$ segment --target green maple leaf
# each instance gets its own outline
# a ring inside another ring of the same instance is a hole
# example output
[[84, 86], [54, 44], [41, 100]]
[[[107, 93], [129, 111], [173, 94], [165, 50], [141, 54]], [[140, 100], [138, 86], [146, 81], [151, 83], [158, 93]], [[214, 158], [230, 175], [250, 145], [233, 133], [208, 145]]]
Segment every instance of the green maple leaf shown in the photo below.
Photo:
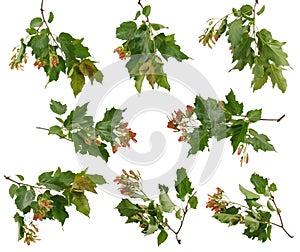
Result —
[[241, 215], [239, 214], [220, 213], [216, 213], [212, 216], [216, 219], [222, 223], [225, 223], [229, 225], [230, 226], [238, 224], [241, 219]]
[[62, 102], [56, 101], [51, 99], [50, 108], [52, 111], [53, 112], [59, 115], [64, 115], [62, 114], [66, 113], [67, 109], [67, 105], [65, 104], [60, 103]]
[[106, 110], [104, 117], [101, 121], [97, 122], [95, 128], [97, 133], [101, 138], [103, 140], [109, 142], [113, 144], [116, 137], [117, 137], [114, 132], [113, 132], [116, 126], [121, 122], [123, 118], [122, 113], [125, 111], [123, 110], [118, 109], [114, 108], [109, 109], [111, 110]]
[[253, 136], [251, 138], [251, 136], [247, 138], [247, 143], [251, 144], [253, 147], [255, 151], [261, 150], [266, 151], [275, 151], [275, 149], [273, 145], [269, 143], [270, 140], [266, 135], [262, 134], [258, 134], [255, 130], [251, 129], [249, 129], [249, 133]]
[[170, 198], [168, 194], [168, 187], [161, 185], [159, 185], [160, 192], [159, 197], [159, 201], [161, 205], [164, 212], [170, 213], [174, 211], [175, 207], [175, 205]]
[[77, 58], [84, 59], [91, 56], [89, 52], [89, 48], [86, 47], [82, 45], [82, 43], [83, 39], [77, 39], [73, 38], [70, 34], [62, 32], [57, 39], [58, 42], [60, 43], [62, 51], [63, 51], [67, 59], [76, 61]]
[[129, 22], [124, 22], [117, 28], [116, 29], [116, 37], [122, 40], [128, 40], [132, 38], [137, 30], [137, 26], [135, 22], [131, 21], [127, 21]]
[[204, 151], [206, 147], [209, 147], [208, 143], [210, 136], [210, 132], [206, 129], [204, 129], [201, 125], [199, 128], [195, 128], [192, 133], [188, 134], [189, 139], [188, 142], [190, 144], [191, 148], [188, 153], [188, 155], [192, 155], [197, 153], [199, 151]]
[[69, 216], [68, 212], [67, 212], [65, 207], [68, 205], [68, 202], [66, 198], [62, 196], [58, 195], [54, 195], [56, 196], [51, 197], [52, 203], [51, 205], [53, 206], [50, 210], [53, 216], [53, 217], [61, 223], [61, 225], [64, 225], [65, 221]]
[[270, 66], [268, 70], [271, 80], [273, 87], [274, 87], [276, 83], [278, 87], [283, 93], [286, 91], [287, 86], [287, 82], [282, 73], [283, 69], [284, 70], [282, 67], [278, 67], [273, 64], [270, 64]]
[[253, 185], [254, 185], [254, 189], [257, 193], [267, 195], [268, 197], [268, 192], [267, 188], [268, 184], [268, 180], [259, 175], [255, 173], [253, 174], [252, 175], [250, 180]]
[[175, 58], [176, 60], [180, 62], [183, 60], [189, 59], [189, 57], [181, 51], [181, 50], [180, 46], [176, 44], [175, 37], [175, 35], [174, 34], [166, 36], [164, 33], [160, 33], [154, 37], [155, 45], [158, 50], [166, 60], [171, 57]]
[[251, 123], [254, 123], [260, 120], [261, 119], [262, 109], [255, 109], [257, 110], [252, 110], [247, 112], [246, 116]]
[[69, 195], [70, 203], [75, 205], [77, 211], [82, 213], [83, 214], [87, 216], [89, 216], [90, 210], [90, 208], [88, 200], [84, 193], [85, 192], [77, 192], [73, 191], [69, 193]]
[[224, 102], [224, 108], [228, 111], [233, 115], [241, 115], [243, 113], [243, 109], [244, 107], [243, 103], [239, 103], [236, 99], [235, 95], [232, 89], [230, 91], [226, 97], [227, 102], [228, 103]]
[[19, 210], [27, 212], [27, 210], [26, 208], [30, 206], [30, 205], [33, 201], [35, 198], [35, 192], [32, 190], [26, 190], [28, 189], [24, 186], [20, 186], [15, 192], [16, 197], [15, 202], [16, 205]]
[[192, 194], [194, 189], [191, 187], [191, 183], [184, 168], [181, 168], [177, 170], [176, 175], [177, 173], [177, 178], [175, 182], [175, 187], [177, 194], [176, 196], [181, 200], [184, 201], [187, 194], [191, 195]]
[[271, 32], [265, 29], [263, 29], [258, 32], [257, 31], [258, 43], [258, 47], [260, 51], [260, 52], [264, 57], [266, 61], [270, 60], [274, 62], [277, 67], [284, 66], [289, 66], [289, 63], [287, 59], [288, 55], [283, 51], [282, 46], [285, 45], [285, 42], [280, 42], [276, 40], [273, 39]]
[[157, 238], [157, 243], [159, 247], [163, 242], [164, 242], [166, 241], [168, 237], [168, 233], [164, 230], [161, 230]]
[[18, 213], [17, 212], [14, 216], [15, 223], [16, 221], [18, 225], [18, 241], [19, 241], [24, 238], [25, 230], [24, 228], [25, 224], [24, 217], [23, 217]]
[[121, 216], [131, 217], [139, 213], [143, 213], [145, 210], [140, 207], [136, 204], [133, 204], [130, 200], [126, 199], [122, 199], [122, 200], [118, 205], [116, 208], [119, 212]]
[[32, 49], [32, 55], [33, 53], [36, 57], [37, 58], [41, 57], [42, 55], [47, 53], [48, 52], [49, 38], [47, 33], [43, 32], [43, 33], [33, 36], [30, 40], [28, 44]]
[[96, 185], [88, 176], [87, 177], [84, 171], [83, 173], [77, 174], [75, 176], [72, 187], [75, 191], [79, 192], [88, 191], [95, 193], [97, 193], [95, 189]]
[[261, 197], [259, 195], [252, 192], [248, 190], [241, 185], [239, 185], [239, 188], [241, 192], [245, 195], [247, 200], [257, 200]]
[[75, 64], [72, 68], [72, 69], [69, 76], [70, 76], [71, 80], [71, 87], [73, 91], [75, 97], [82, 91], [83, 87], [85, 84], [85, 79], [84, 75], [80, 70], [79, 65]]

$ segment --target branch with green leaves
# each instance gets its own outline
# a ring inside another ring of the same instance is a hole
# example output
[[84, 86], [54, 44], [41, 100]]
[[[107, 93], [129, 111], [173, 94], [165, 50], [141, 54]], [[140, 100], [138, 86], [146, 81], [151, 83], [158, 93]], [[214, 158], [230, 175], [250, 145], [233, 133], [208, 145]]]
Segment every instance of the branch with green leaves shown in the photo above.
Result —
[[267, 83], [268, 79], [271, 80], [273, 88], [276, 86], [283, 92], [285, 92], [287, 87], [287, 82], [283, 75], [283, 70], [290, 66], [287, 59], [288, 55], [282, 50], [285, 43], [274, 39], [271, 32], [266, 29], [257, 30], [256, 23], [256, 18], [264, 12], [266, 6], [264, 6], [257, 12], [258, 1], [255, 1], [254, 6], [244, 5], [240, 9], [233, 8], [231, 13], [226, 15], [220, 19], [212, 19], [208, 20], [209, 27], [205, 29], [204, 33], [199, 38], [199, 42], [212, 48], [212, 44], [215, 44], [224, 33], [230, 45], [230, 49], [232, 53], [232, 63], [236, 63], [234, 67], [230, 70], [236, 69], [240, 71], [244, 69], [248, 65], [252, 71], [253, 77], [251, 84], [253, 91], [260, 89]]
[[13, 49], [14, 54], [12, 56], [10, 65], [11, 69], [22, 69], [27, 62], [28, 55], [28, 51], [31, 50], [31, 53], [35, 60], [34, 64], [38, 69], [43, 68], [45, 73], [48, 78], [48, 83], [59, 80], [60, 73], [65, 73], [71, 80], [70, 84], [75, 97], [81, 92], [86, 82], [86, 77], [88, 77], [92, 84], [94, 80], [101, 83], [103, 79], [103, 74], [95, 65], [96, 62], [92, 60], [89, 52], [89, 48], [82, 44], [84, 38], [76, 39], [68, 33], [62, 32], [56, 37], [50, 30], [49, 24], [53, 22], [54, 16], [53, 12], [50, 12], [48, 18], [45, 18], [44, 7], [44, 1], [42, 0], [40, 9], [41, 11], [41, 17], [37, 17], [32, 19], [29, 26], [26, 30], [28, 35], [20, 40], [20, 45]]
[[108, 160], [110, 155], [107, 149], [107, 142], [111, 145], [113, 154], [117, 152], [118, 148], [123, 147], [130, 147], [130, 141], [137, 142], [135, 133], [128, 127], [128, 123], [123, 121], [123, 110], [112, 108], [106, 111], [102, 120], [96, 123], [94, 123], [92, 116], [88, 116], [87, 113], [88, 103], [81, 106], [78, 106], [67, 115], [65, 119], [62, 119], [62, 115], [65, 115], [67, 111], [67, 105], [57, 101], [51, 100], [50, 107], [51, 111], [56, 114], [56, 119], [59, 123], [59, 125], [54, 125], [49, 128], [37, 127], [39, 129], [48, 131], [48, 135], [56, 135], [60, 138], [73, 142], [76, 153], [87, 154], [97, 157], [101, 157], [106, 163]]
[[[255, 193], [239, 185], [240, 192], [245, 196], [245, 204], [233, 202], [228, 198], [222, 189], [217, 188], [217, 192], [212, 195], [207, 195], [210, 196], [206, 206], [216, 213], [212, 216], [221, 222], [229, 225], [230, 226], [240, 224], [245, 226], [244, 235], [251, 239], [257, 239], [262, 242], [272, 239], [271, 238], [272, 225], [281, 228], [291, 239], [293, 236], [289, 234], [284, 225], [280, 210], [276, 204], [274, 194], [277, 190], [277, 186], [273, 183], [269, 183], [269, 180], [255, 173], [251, 177], [250, 181], [254, 187]], [[274, 223], [271, 219], [274, 212], [277, 216], [280, 223]]]
[[[123, 199], [116, 208], [117, 208], [121, 216], [127, 217], [126, 223], [138, 223], [142, 230], [141, 232], [146, 235], [155, 234], [153, 233], [158, 232], [157, 241], [159, 247], [168, 237], [168, 231], [172, 232], [175, 236], [178, 243], [181, 244], [181, 239], [179, 238], [179, 234], [182, 228], [186, 215], [190, 209], [196, 209], [198, 204], [198, 199], [184, 168], [177, 169], [177, 178], [175, 182], [176, 196], [181, 202], [182, 206], [175, 205], [169, 195], [169, 188], [164, 185], [159, 185], [160, 194], [159, 195], [159, 203], [156, 203], [154, 199], [150, 199], [146, 194], [143, 189], [141, 176], [139, 172], [136, 173], [131, 170], [129, 173], [123, 170], [123, 174], [115, 179], [115, 182], [120, 185], [120, 193], [130, 198], [134, 198], [142, 199], [146, 204], [136, 204], [128, 199]], [[179, 226], [176, 230], [170, 226], [167, 216], [172, 213], [173, 213], [180, 222]]]
[[[190, 58], [182, 52], [180, 46], [176, 44], [175, 38], [175, 34], [167, 35], [160, 31], [167, 28], [166, 26], [159, 24], [150, 22], [149, 18], [151, 11], [151, 5], [143, 6], [140, 0], [138, 3], [142, 10], [137, 12], [134, 20], [123, 22], [116, 30], [116, 37], [124, 41], [125, 42], [113, 51], [118, 53], [121, 60], [129, 59], [126, 65], [131, 78], [135, 79], [135, 86], [138, 92], [141, 92], [143, 82], [146, 79], [153, 89], [156, 83], [160, 87], [170, 90], [170, 85], [166, 74], [164, 71], [162, 57], [166, 60], [173, 58], [180, 62]], [[140, 24], [138, 21], [141, 17], [143, 19]]]
[[196, 96], [194, 106], [187, 105], [185, 113], [179, 109], [173, 113], [169, 120], [167, 127], [172, 129], [176, 132], [182, 133], [178, 140], [189, 143], [191, 147], [187, 155], [195, 154], [199, 151], [203, 151], [207, 148], [209, 151], [209, 139], [213, 137], [219, 141], [225, 138], [230, 138], [231, 144], [233, 149], [233, 153], [237, 152], [238, 155], [241, 155], [240, 161], [242, 166], [243, 162], [248, 163], [249, 159], [249, 155], [247, 151], [248, 146], [251, 145], [255, 151], [275, 151], [274, 146], [269, 142], [270, 140], [266, 135], [260, 134], [249, 126], [259, 121], [273, 121], [280, 122], [284, 117], [284, 115], [277, 119], [268, 119], [262, 118], [262, 109], [251, 110], [244, 114], [244, 104], [237, 101], [234, 92], [231, 90], [227, 96], [225, 101], [218, 101], [211, 98], [205, 99], [200, 96]]
[[63, 172], [59, 167], [56, 171], [44, 172], [38, 178], [38, 182], [34, 185], [24, 183], [24, 177], [21, 175], [16, 175], [18, 181], [8, 176], [4, 176], [6, 180], [10, 181], [12, 184], [9, 189], [9, 194], [14, 201], [17, 209], [17, 211], [14, 218], [18, 225], [18, 240], [22, 240], [29, 245], [39, 239], [37, 234], [38, 232], [37, 222], [42, 221], [46, 219], [59, 221], [63, 227], [67, 218], [70, 218], [66, 207], [75, 206], [76, 210], [84, 215], [89, 216], [90, 212], [90, 207], [88, 199], [85, 193], [88, 192], [96, 193], [96, 186], [106, 184], [105, 180], [101, 175], [95, 174], [87, 174], [86, 170], [79, 173], [74, 173], [70, 171]]

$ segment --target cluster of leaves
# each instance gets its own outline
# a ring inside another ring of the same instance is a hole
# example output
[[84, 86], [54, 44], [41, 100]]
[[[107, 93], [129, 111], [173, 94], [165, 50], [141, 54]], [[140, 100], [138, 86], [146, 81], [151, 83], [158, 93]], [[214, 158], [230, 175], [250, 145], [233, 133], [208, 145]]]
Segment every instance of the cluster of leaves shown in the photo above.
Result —
[[[249, 127], [252, 124], [262, 119], [262, 109], [251, 110], [244, 114], [243, 115], [244, 105], [236, 100], [235, 93], [231, 90], [226, 97], [226, 101], [218, 101], [211, 98], [205, 99], [200, 96], [196, 96], [194, 104], [194, 107], [188, 105], [185, 113], [180, 110], [174, 112], [171, 119], [169, 117], [168, 127], [173, 129], [177, 132], [181, 132], [182, 136], [178, 140], [188, 142], [191, 146], [188, 155], [195, 154], [199, 151], [204, 151], [207, 147], [209, 150], [209, 139], [214, 137], [219, 141], [225, 138], [230, 138], [231, 144], [233, 149], [233, 153], [237, 152], [238, 155], [243, 154], [241, 158], [241, 165], [244, 160], [247, 164], [249, 157], [247, 152], [247, 148], [250, 144], [255, 151], [261, 150], [264, 151], [276, 151], [273, 145], [269, 143], [270, 139], [266, 135], [257, 133], [255, 130]], [[276, 121], [280, 121], [281, 118]]]
[[94, 174], [93, 175], [87, 174], [85, 170], [76, 174], [70, 171], [62, 172], [60, 168], [55, 171], [42, 173], [38, 178], [38, 183], [35, 185], [31, 185], [23, 183], [24, 179], [23, 175], [17, 175], [20, 181], [13, 180], [9, 177], [4, 177], [14, 183], [10, 186], [9, 193], [11, 198], [15, 199], [15, 204], [18, 210], [15, 215], [14, 218], [18, 225], [18, 240], [24, 239], [24, 242], [30, 245], [30, 243], [38, 240], [37, 235], [38, 230], [37, 225], [37, 221], [41, 221], [47, 219], [59, 221], [63, 226], [69, 215], [66, 207], [73, 205], [75, 206], [77, 211], [89, 217], [90, 207], [88, 199], [84, 193], [87, 192], [97, 193], [96, 190], [97, 185], [101, 185], [106, 183], [105, 179], [100, 175]]
[[253, 7], [249, 5], [244, 5], [239, 9], [233, 8], [231, 13], [216, 21], [213, 19], [208, 20], [209, 26], [199, 38], [200, 42], [211, 47], [211, 43], [215, 44], [224, 33], [227, 38], [230, 45], [230, 49], [232, 53], [232, 62], [237, 64], [231, 69], [243, 70], [247, 65], [252, 69], [253, 77], [251, 85], [254, 91], [260, 89], [268, 80], [269, 77], [273, 86], [277, 85], [282, 92], [285, 92], [287, 87], [287, 82], [282, 73], [285, 68], [290, 66], [287, 59], [288, 55], [282, 49], [285, 43], [274, 39], [271, 32], [266, 29], [257, 30], [255, 23], [257, 15], [261, 15], [265, 9], [265, 5], [258, 11], [256, 11], [257, 1]]
[[127, 122], [122, 122], [123, 118], [122, 113], [123, 115], [124, 110], [117, 109], [113, 108], [106, 111], [102, 120], [96, 123], [93, 122], [93, 117], [87, 115], [87, 111], [88, 103], [81, 106], [78, 106], [68, 114], [64, 120], [60, 117], [65, 114], [68, 106], [57, 101], [51, 100], [50, 109], [57, 115], [56, 119], [61, 124], [52, 126], [48, 129], [49, 134], [53, 134], [59, 136], [59, 137], [73, 142], [75, 147], [75, 151], [84, 154], [88, 154], [96, 157], [100, 157], [107, 162], [109, 157], [109, 153], [106, 148], [108, 143], [110, 143], [112, 147], [112, 151], [115, 153], [119, 147], [130, 147], [130, 141], [138, 141], [135, 139], [136, 133], [132, 132]]
[[[189, 209], [196, 209], [198, 204], [198, 199], [193, 188], [192, 188], [191, 183], [184, 168], [177, 169], [177, 178], [175, 182], [176, 196], [186, 206], [182, 207], [174, 204], [169, 195], [169, 188], [164, 185], [159, 185], [160, 194], [159, 195], [159, 203], [156, 202], [148, 197], [143, 190], [141, 177], [139, 173], [129, 172], [123, 171], [123, 175], [116, 178], [116, 182], [121, 185], [122, 185], [120, 189], [121, 193], [131, 198], [141, 198], [146, 204], [136, 204], [128, 199], [123, 199], [116, 208], [117, 208], [121, 216], [127, 217], [126, 223], [138, 223], [142, 230], [141, 232], [146, 235], [152, 234], [158, 231], [157, 242], [158, 246], [164, 242], [165, 242], [168, 237], [168, 231], [173, 232], [176, 236], [177, 241], [180, 245], [181, 240], [177, 237], [180, 232], [186, 215]], [[173, 213], [180, 222], [180, 227], [176, 230], [169, 225], [166, 215], [172, 213]]]
[[12, 57], [10, 65], [11, 69], [23, 69], [23, 63], [27, 63], [27, 50], [31, 50], [31, 53], [35, 60], [34, 64], [38, 69], [43, 68], [48, 78], [48, 83], [58, 80], [61, 72], [67, 74], [71, 80], [70, 84], [74, 94], [76, 96], [81, 92], [86, 82], [85, 77], [87, 76], [92, 84], [94, 80], [101, 83], [103, 79], [103, 73], [95, 66], [95, 62], [90, 59], [89, 48], [82, 45], [83, 39], [74, 39], [69, 33], [61, 32], [58, 37], [55, 37], [50, 30], [49, 25], [53, 20], [54, 16], [52, 12], [50, 12], [47, 22], [44, 16], [44, 10], [41, 8], [42, 17], [37, 17], [32, 19], [29, 28], [25, 29], [28, 34], [26, 38], [22, 38], [19, 46], [14, 48], [14, 54]]
[[[272, 226], [276, 226], [283, 229], [289, 237], [292, 237], [286, 230], [282, 222], [281, 211], [277, 206], [274, 197], [274, 192], [277, 191], [277, 186], [273, 183], [269, 183], [269, 180], [255, 173], [251, 177], [250, 181], [254, 187], [255, 193], [239, 185], [240, 192], [245, 196], [245, 201], [246, 205], [230, 201], [221, 188], [217, 188], [217, 192], [213, 196], [209, 195], [209, 200], [206, 207], [215, 212], [214, 217], [222, 223], [226, 223], [230, 226], [240, 224], [245, 226], [244, 235], [251, 239], [257, 238], [259, 241], [264, 242], [271, 239], [271, 234]], [[271, 221], [272, 213], [276, 213], [280, 220], [280, 224], [276, 224]]]
[[[174, 34], [166, 35], [159, 30], [167, 28], [163, 25], [150, 22], [149, 17], [152, 8], [148, 5], [144, 7], [139, 3], [143, 10], [137, 12], [134, 20], [123, 22], [116, 30], [116, 37], [126, 42], [114, 50], [119, 54], [119, 59], [124, 59], [129, 58], [126, 67], [130, 75], [130, 78], [134, 78], [135, 82], [135, 86], [138, 92], [141, 92], [143, 82], [146, 78], [153, 89], [156, 82], [159, 88], [160, 87], [170, 90], [170, 86], [165, 71], [164, 73], [162, 57], [166, 60], [173, 58], [180, 62], [190, 58], [182, 52], [180, 46], [176, 44], [175, 38]], [[146, 20], [142, 20], [141, 24], [137, 24], [137, 20], [142, 15]], [[161, 58], [158, 53], [158, 51], [161, 55]]]

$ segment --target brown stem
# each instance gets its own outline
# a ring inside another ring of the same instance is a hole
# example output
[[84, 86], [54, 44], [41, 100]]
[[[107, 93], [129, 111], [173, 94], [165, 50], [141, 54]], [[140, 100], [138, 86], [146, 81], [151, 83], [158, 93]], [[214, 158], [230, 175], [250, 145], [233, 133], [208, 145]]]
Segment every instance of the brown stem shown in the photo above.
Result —
[[40, 8], [42, 19], [44, 23], [48, 29], [49, 30], [49, 34], [51, 37], [53, 41], [58, 47], [59, 49], [60, 47], [56, 40], [54, 36], [51, 32], [50, 28], [47, 21], [46, 20], [44, 14], [44, 0], [41, 0], [41, 4]]
[[13, 179], [12, 179], [8, 176], [4, 175], [4, 178], [7, 180], [11, 181], [13, 183], [18, 185], [19, 186], [24, 186], [38, 189], [45, 190], [47, 189], [44, 187], [36, 186], [32, 185], [17, 181]]
[[167, 227], [175, 234], [177, 242], [179, 243], [177, 244], [181, 244], [181, 239], [179, 238], [179, 234], [183, 226], [184, 221], [187, 213], [188, 213], [189, 209], [189, 204], [190, 200], [196, 193], [195, 191], [189, 199], [183, 211], [183, 215], [181, 220], [180, 225], [177, 231], [175, 231], [171, 226], [170, 228], [169, 224], [166, 224]]
[[[271, 121], [280, 122], [285, 116], [285, 114], [283, 115], [279, 118], [278, 119], [274, 119], [262, 118], [258, 120], [262, 121]], [[244, 115], [242, 115], [240, 116], [245, 118], [248, 116]]]
[[291, 238], [295, 237], [291, 235], [290, 235], [287, 230], [286, 230], [284, 226], [283, 221], [279, 208], [278, 208], [273, 195], [271, 197], [271, 201], [272, 201], [274, 205], [278, 216], [280, 221], [280, 224], [273, 223], [271, 222], [270, 224], [274, 225], [283, 229], [284, 232]]
[[[61, 138], [71, 142], [73, 142], [73, 141], [65, 136], [56, 135], [59, 136]], [[36, 129], [47, 131], [49, 132], [49, 129], [48, 128], [40, 127], [36, 127]]]

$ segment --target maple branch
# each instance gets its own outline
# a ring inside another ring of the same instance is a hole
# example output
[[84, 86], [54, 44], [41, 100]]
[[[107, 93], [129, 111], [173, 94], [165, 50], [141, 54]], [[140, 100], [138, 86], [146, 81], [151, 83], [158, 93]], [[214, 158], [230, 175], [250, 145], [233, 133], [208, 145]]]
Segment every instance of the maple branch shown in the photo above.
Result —
[[55, 38], [53, 34], [52, 34], [49, 26], [48, 23], [45, 18], [44, 13], [45, 9], [44, 11], [44, 0], [41, 0], [41, 4], [40, 9], [43, 22], [45, 24], [49, 31], [49, 35], [50, 35], [53, 41], [58, 47], [59, 49], [60, 47]]
[[[281, 118], [276, 119], [262, 118], [258, 120], [262, 121], [271, 121], [280, 122], [285, 116], [285, 114], [280, 117]], [[245, 118], [248, 116], [244, 115], [241, 115], [241, 117]]]
[[181, 220], [180, 225], [177, 231], [176, 231], [171, 227], [167, 223], [166, 225], [169, 229], [170, 230], [175, 234], [177, 242], [179, 243], [177, 244], [181, 244], [181, 239], [179, 238], [179, 234], [183, 226], [184, 221], [187, 214], [189, 210], [188, 205], [189, 207], [189, 203], [191, 199], [197, 192], [194, 192], [187, 202], [187, 203], [183, 211], [183, 215]]
[[278, 224], [270, 222], [270, 224], [274, 225], [283, 229], [284, 232], [291, 238], [295, 237], [291, 235], [290, 235], [287, 230], [286, 230], [284, 226], [283, 221], [279, 208], [278, 208], [273, 195], [271, 195], [271, 201], [272, 201], [274, 205], [278, 216], [280, 221], [280, 224]]
[[48, 188], [37, 186], [32, 185], [21, 182], [15, 180], [10, 178], [10, 176], [3, 175], [5, 176], [3, 177], [7, 180], [11, 181], [13, 183], [18, 185], [19, 186], [24, 186], [38, 189], [45, 190]]
[[[62, 139], [64, 139], [68, 141], [72, 142], [74, 142], [65, 136], [56, 135], [58, 136]], [[36, 129], [47, 131], [49, 132], [49, 129], [48, 128], [40, 127], [36, 127]]]

